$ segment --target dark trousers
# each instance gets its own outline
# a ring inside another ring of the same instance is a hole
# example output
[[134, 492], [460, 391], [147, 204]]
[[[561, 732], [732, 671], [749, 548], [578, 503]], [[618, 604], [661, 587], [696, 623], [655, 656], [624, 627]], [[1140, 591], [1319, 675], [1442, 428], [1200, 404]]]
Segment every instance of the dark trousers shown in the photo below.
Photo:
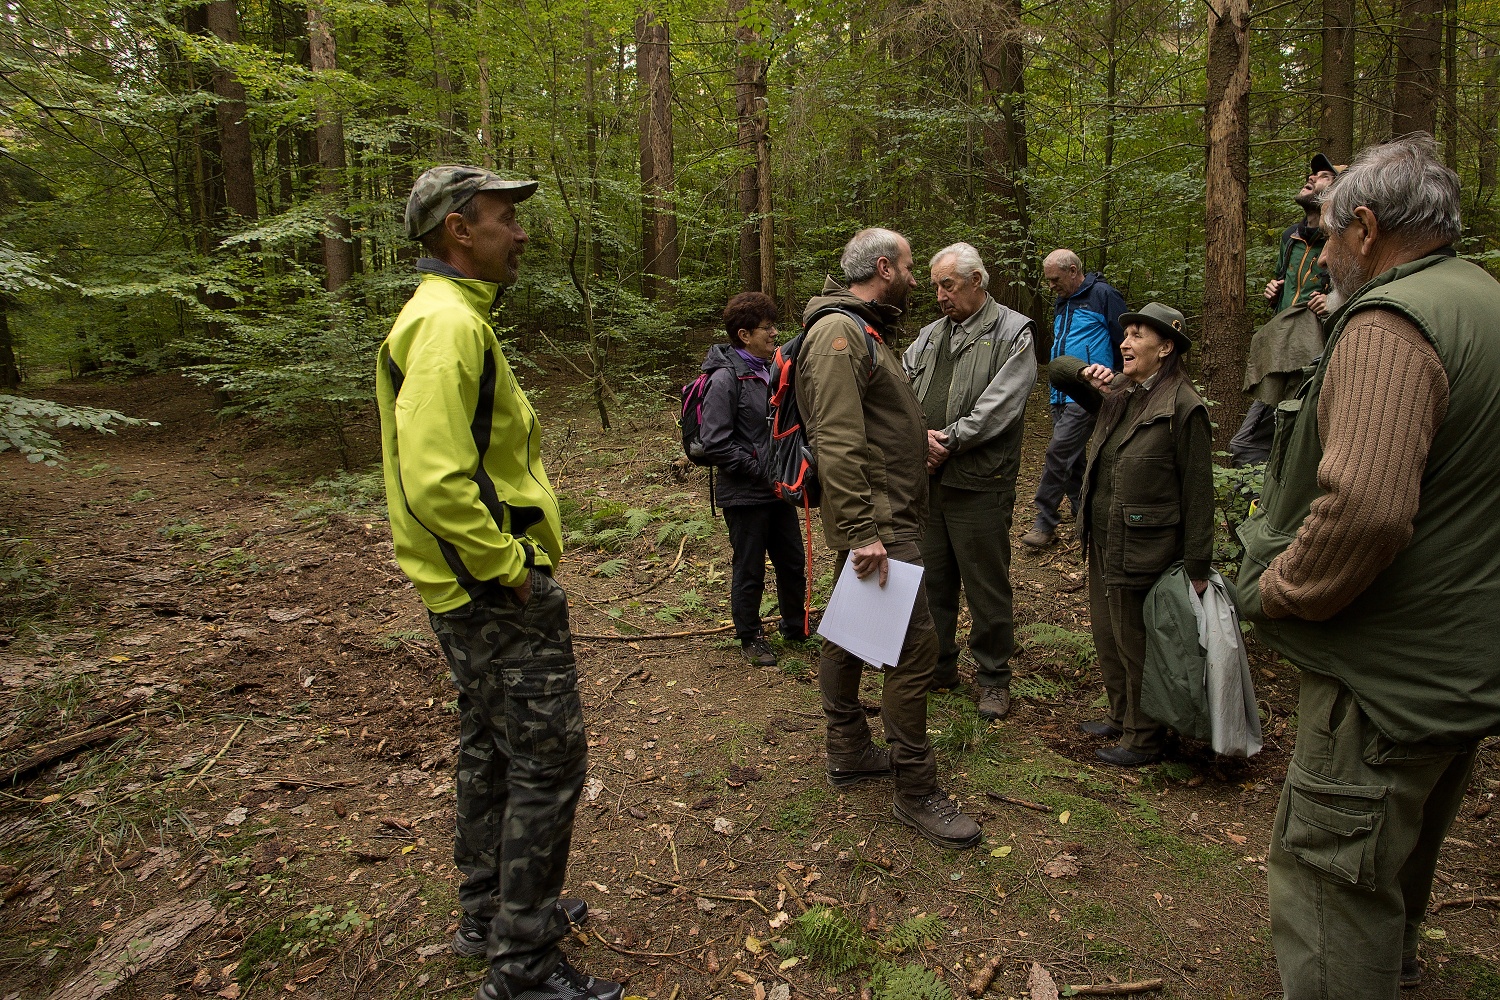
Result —
[[1095, 425], [1095, 416], [1076, 403], [1051, 404], [1053, 432], [1045, 454], [1043, 471], [1035, 497], [1037, 512], [1034, 529], [1049, 532], [1055, 529], [1060, 519], [1060, 505], [1065, 495], [1069, 500], [1076, 519], [1080, 514], [1080, 495], [1086, 456], [1087, 443]]
[[555, 904], [564, 882], [576, 807], [586, 771], [586, 741], [564, 590], [548, 573], [533, 572], [531, 599], [522, 607], [508, 588], [500, 588], [454, 611], [430, 616], [431, 625], [445, 652], [457, 690], [461, 726], [456, 780], [457, 822], [454, 858], [465, 879], [459, 890], [459, 902], [467, 915], [490, 922], [489, 952], [492, 976], [498, 974], [521, 986], [537, 982], [549, 975], [562, 956], [557, 944], [569, 931]]
[[1273, 941], [1286, 1000], [1395, 1000], [1398, 994], [1401, 960], [1415, 957], [1441, 846], [1462, 802], [1478, 747], [1414, 747], [1392, 743], [1370, 722], [1348, 688], [1332, 677], [1302, 672], [1296, 741], [1272, 831], [1267, 870]]
[[1266, 462], [1269, 458], [1274, 436], [1276, 408], [1257, 400], [1252, 402], [1239, 429], [1230, 441], [1230, 450], [1232, 465], [1237, 468]]
[[768, 503], [722, 508], [732, 548], [731, 609], [737, 637], [744, 643], [762, 635], [760, 608], [765, 586], [765, 565], [768, 554], [775, 570], [780, 617], [780, 630], [785, 637], [797, 639], [805, 636], [806, 565], [796, 508], [779, 500]]
[[[919, 589], [898, 662], [885, 668], [881, 714], [897, 792], [912, 797], [927, 797], [937, 789], [935, 760], [927, 734], [927, 695], [931, 687], [937, 658], [937, 640], [923, 587]], [[857, 761], [871, 741], [870, 729], [858, 695], [864, 664], [860, 658], [825, 640], [819, 662], [819, 682], [826, 722], [829, 768]], [[922, 554], [916, 541], [899, 541], [886, 544], [887, 556], [892, 559], [922, 565]], [[835, 580], [841, 572], [849, 554], [847, 550], [836, 553]]]
[[1143, 605], [1150, 588], [1106, 587], [1103, 578], [1103, 559], [1096, 539], [1090, 545], [1088, 570], [1091, 628], [1108, 700], [1108, 722], [1124, 732], [1118, 744], [1137, 753], [1153, 754], [1161, 751], [1167, 729], [1140, 709], [1140, 699], [1147, 639]]
[[967, 600], [972, 620], [969, 645], [976, 662], [977, 686], [1008, 688], [1011, 678], [1010, 660], [1014, 652], [1012, 589], [1010, 581], [1010, 529], [1015, 498], [1014, 488], [1000, 491], [977, 491], [944, 486], [933, 476], [929, 489], [929, 521], [921, 546], [925, 567], [924, 586], [938, 640], [937, 681], [940, 687], [956, 678], [959, 653], [957, 634], [960, 588]]

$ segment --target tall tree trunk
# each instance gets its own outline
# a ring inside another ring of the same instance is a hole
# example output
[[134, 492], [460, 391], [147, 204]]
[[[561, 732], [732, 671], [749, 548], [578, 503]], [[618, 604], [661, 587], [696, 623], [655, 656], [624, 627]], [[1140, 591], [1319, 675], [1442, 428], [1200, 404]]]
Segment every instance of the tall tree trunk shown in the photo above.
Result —
[[1457, 0], [1443, 0], [1443, 52], [1444, 80], [1441, 105], [1444, 140], [1445, 164], [1456, 172], [1458, 166], [1458, 115], [1457, 103], [1458, 91], [1458, 19]]
[[1206, 121], [1207, 145], [1205, 216], [1206, 258], [1205, 262], [1201, 374], [1210, 398], [1219, 403], [1216, 445], [1225, 449], [1247, 407], [1241, 390], [1250, 333], [1247, 313], [1246, 210], [1249, 174], [1250, 0], [1223, 0], [1218, 17], [1210, 13]]
[[15, 390], [21, 383], [21, 374], [16, 357], [11, 329], [7, 320], [12, 301], [9, 295], [0, 292], [0, 389]]
[[1444, 0], [1401, 0], [1396, 39], [1397, 55], [1393, 97], [1391, 132], [1394, 137], [1417, 131], [1435, 133], [1437, 109], [1441, 98], [1440, 67]]
[[675, 299], [674, 281], [679, 277], [679, 257], [675, 207], [669, 27], [649, 8], [636, 21], [638, 79], [644, 99], [641, 135], [641, 161], [643, 228], [643, 295], [671, 308]]
[[979, 31], [981, 75], [995, 116], [986, 122], [984, 132], [987, 151], [986, 190], [992, 201], [996, 225], [991, 273], [1011, 276], [1009, 281], [990, 291], [1003, 305], [1034, 315], [1039, 302], [1030, 291], [1026, 275], [1034, 271], [1029, 245], [1029, 213], [1025, 189], [1021, 178], [1028, 165], [1022, 29], [1020, 0], [1003, 0], [986, 12], [986, 22]]
[[1320, 133], [1320, 148], [1334, 164], [1346, 164], [1352, 159], [1354, 111], [1353, 97], [1355, 44], [1355, 0], [1322, 0], [1323, 30]]
[[[216, 110], [219, 150], [224, 173], [225, 197], [228, 207], [243, 220], [252, 221], [258, 218], [257, 201], [253, 163], [254, 151], [247, 119], [246, 94], [244, 87], [231, 71], [221, 65], [214, 67], [211, 77], [212, 87], [217, 97]], [[207, 29], [223, 42], [238, 44], [240, 40], [239, 25], [234, 0], [210, 0], [203, 11]]]
[[1102, 274], [1106, 270], [1112, 235], [1112, 217], [1115, 188], [1113, 169], [1115, 142], [1118, 60], [1117, 55], [1119, 0], [1111, 0], [1105, 37], [1106, 63], [1105, 83], [1106, 91], [1106, 116], [1103, 146], [1103, 178], [1100, 214], [1100, 242], [1096, 270]]
[[[322, 238], [325, 290], [336, 294], [354, 274], [352, 235], [349, 220], [342, 214], [345, 159], [344, 140], [341, 117], [334, 107], [333, 100], [324, 93], [318, 100], [315, 136], [318, 165], [318, 192], [326, 199], [325, 228]], [[320, 5], [311, 2], [307, 8], [311, 67], [314, 72], [331, 72], [337, 69], [336, 42]]]
[[[217, 132], [217, 116], [213, 110], [189, 115], [189, 129], [192, 141], [191, 184], [190, 212], [195, 224], [196, 245], [199, 253], [208, 254], [217, 246], [221, 227], [225, 217], [225, 201], [224, 178]], [[187, 33], [201, 35], [209, 33], [205, 9], [191, 7], [185, 12], [184, 27]], [[185, 91], [197, 91], [203, 86], [198, 65], [190, 60], [185, 60]]]
[[[757, 49], [760, 43], [759, 34], [743, 24], [735, 28], [737, 51], [734, 76], [738, 129], [738, 143], [743, 163], [739, 177], [739, 208], [741, 216], [739, 266], [741, 289], [747, 291], [763, 291], [774, 297], [775, 264], [773, 235], [771, 231], [770, 202], [771, 189], [766, 79], [767, 61]], [[736, 16], [746, 7], [746, 0], [731, 0], [730, 16]]]

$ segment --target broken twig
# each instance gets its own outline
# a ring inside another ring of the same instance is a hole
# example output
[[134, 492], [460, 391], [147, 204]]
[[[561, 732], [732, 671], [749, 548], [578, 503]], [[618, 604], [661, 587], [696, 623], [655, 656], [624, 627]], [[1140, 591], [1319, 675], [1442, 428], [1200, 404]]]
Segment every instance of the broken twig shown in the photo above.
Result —
[[994, 800], [1045, 813], [1051, 813], [1053, 810], [1051, 806], [1023, 799], [1013, 797], [986, 790], [985, 795]]

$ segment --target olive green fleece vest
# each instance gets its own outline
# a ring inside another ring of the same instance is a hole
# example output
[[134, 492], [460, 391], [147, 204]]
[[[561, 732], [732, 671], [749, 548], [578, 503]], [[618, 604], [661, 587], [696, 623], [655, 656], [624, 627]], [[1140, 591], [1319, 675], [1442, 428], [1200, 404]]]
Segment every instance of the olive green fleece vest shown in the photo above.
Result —
[[[1243, 615], [1254, 622], [1258, 637], [1302, 668], [1334, 677], [1349, 687], [1379, 730], [1398, 744], [1462, 745], [1500, 731], [1500, 416], [1500, 284], [1473, 263], [1440, 253], [1393, 269], [1370, 281], [1334, 319], [1325, 354], [1299, 398], [1281, 404], [1260, 509], [1240, 530], [1247, 551], [1237, 584]], [[1266, 566], [1290, 544], [1321, 490], [1316, 477], [1322, 454], [1317, 414], [1328, 358], [1351, 319], [1361, 311], [1379, 308], [1399, 313], [1416, 325], [1435, 347], [1449, 382], [1449, 405], [1429, 452], [1411, 541], [1353, 602], [1325, 622], [1265, 618], [1260, 611], [1259, 579]]]

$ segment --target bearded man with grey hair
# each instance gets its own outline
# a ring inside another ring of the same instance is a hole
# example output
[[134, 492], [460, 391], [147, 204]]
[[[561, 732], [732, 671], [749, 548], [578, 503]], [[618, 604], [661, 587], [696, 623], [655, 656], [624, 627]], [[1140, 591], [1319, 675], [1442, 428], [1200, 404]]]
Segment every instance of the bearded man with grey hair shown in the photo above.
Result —
[[[796, 394], [822, 487], [821, 514], [826, 543], [836, 553], [836, 576], [847, 560], [861, 579], [875, 573], [884, 587], [890, 559], [922, 565], [921, 541], [928, 514], [927, 439], [925, 418], [899, 361], [888, 345], [915, 282], [911, 249], [905, 238], [889, 229], [870, 228], [853, 235], [840, 258], [847, 288], [829, 276], [821, 295], [811, 298], [804, 314], [805, 339], [797, 358]], [[937, 660], [937, 640], [927, 600], [919, 589], [898, 662], [886, 668], [880, 714], [889, 748], [876, 748], [858, 693], [864, 665], [860, 657], [824, 640], [818, 678], [825, 716], [828, 780], [836, 786], [889, 777], [895, 787], [893, 814], [930, 841], [946, 848], [971, 848], [981, 837], [980, 827], [938, 788], [934, 755], [927, 733], [927, 697]]]
[[1322, 197], [1323, 263], [1334, 285], [1326, 351], [1297, 401], [1282, 402], [1262, 503], [1240, 531], [1246, 554], [1237, 582], [1240, 608], [1262, 639], [1301, 671], [1297, 740], [1273, 828], [1268, 866], [1272, 932], [1285, 995], [1290, 1000], [1392, 998], [1422, 978], [1417, 946], [1440, 849], [1463, 798], [1481, 740], [1500, 731], [1500, 467], [1493, 450], [1500, 433], [1500, 283], [1452, 250], [1460, 231], [1459, 178], [1439, 161], [1431, 136], [1418, 134], [1364, 150]]
[[1027, 399], [1036, 379], [1032, 320], [996, 302], [987, 291], [989, 275], [975, 247], [961, 242], [940, 250], [931, 260], [930, 277], [943, 318], [923, 328], [902, 359], [926, 418], [929, 519], [922, 545], [925, 566], [924, 587], [938, 636], [936, 688], [957, 687], [959, 650], [956, 637], [961, 588], [971, 611], [970, 648], [976, 663], [976, 701], [980, 716], [993, 721], [1009, 714], [1010, 661], [1014, 647], [1009, 534], [1013, 511]]

